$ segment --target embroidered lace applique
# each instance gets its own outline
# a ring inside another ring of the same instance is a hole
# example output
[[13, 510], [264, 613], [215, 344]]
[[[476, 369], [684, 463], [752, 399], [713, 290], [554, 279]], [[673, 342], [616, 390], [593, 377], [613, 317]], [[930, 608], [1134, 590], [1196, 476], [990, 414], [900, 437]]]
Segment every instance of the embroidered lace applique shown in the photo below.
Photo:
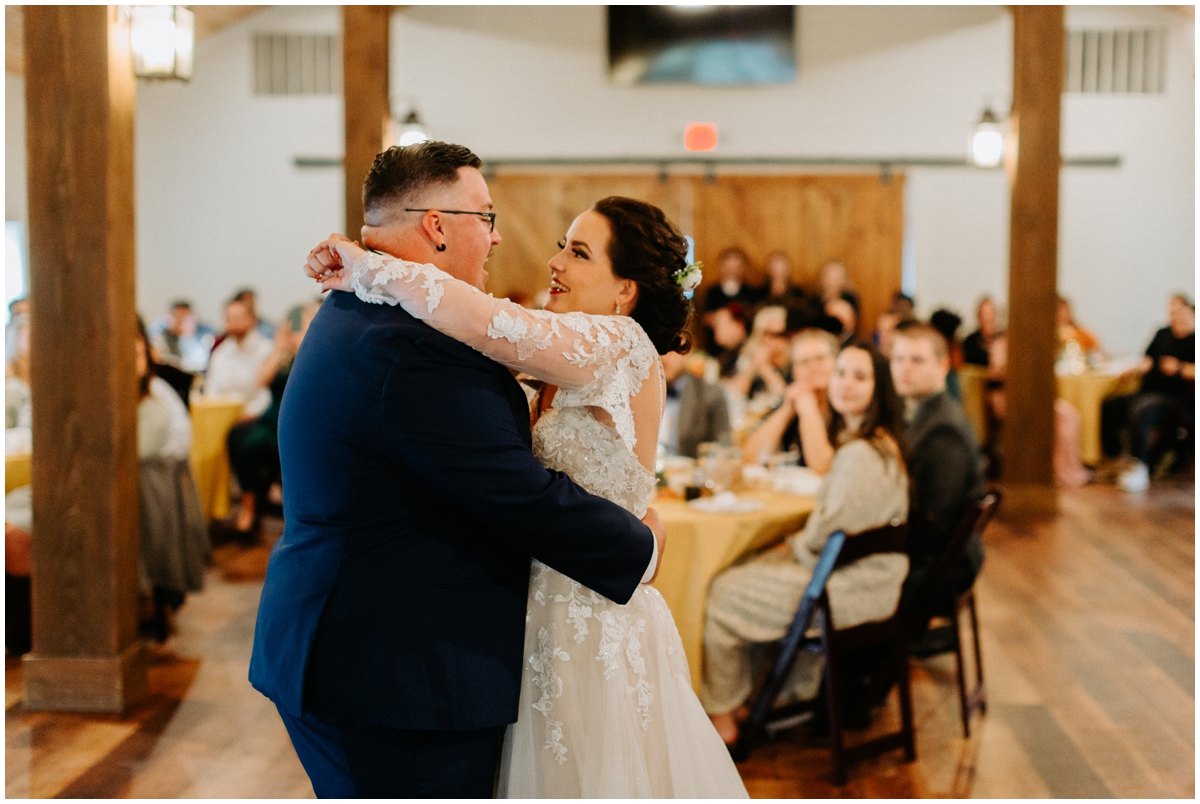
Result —
[[533, 682], [542, 692], [540, 699], [531, 706], [545, 716], [547, 723], [547, 731], [545, 748], [553, 753], [556, 762], [563, 764], [566, 760], [567, 749], [562, 742], [562, 723], [550, 717], [550, 713], [553, 708], [552, 698], [561, 697], [563, 689], [561, 678], [554, 672], [553, 663], [555, 659], [570, 660], [569, 655], [555, 644], [555, 625], [551, 623], [539, 629], [539, 651], [528, 658], [533, 672]]
[[590, 632], [586, 621], [592, 617], [594, 608], [607, 606], [608, 601], [576, 581], [568, 579], [570, 584], [570, 591], [564, 595], [556, 595], [552, 598], [555, 603], [568, 603], [567, 621], [574, 625], [576, 632], [573, 640], [578, 644], [582, 644]]
[[640, 653], [641, 647], [639, 637], [644, 630], [645, 624], [644, 620], [639, 619], [629, 627], [626, 639], [626, 657], [632, 670], [637, 676], [637, 683], [629, 690], [636, 695], [637, 703], [637, 710], [642, 717], [642, 724], [643, 730], [648, 730], [651, 719], [650, 709], [653, 699], [652, 689], [653, 685], [647, 680], [645, 662]]
[[630, 402], [639, 392], [658, 356], [648, 337], [637, 323], [626, 317], [598, 317], [572, 313], [561, 317], [562, 325], [582, 336], [574, 342], [574, 352], [563, 354], [573, 365], [596, 367], [593, 381], [579, 390], [561, 389], [556, 395], [552, 406], [557, 409], [593, 406], [603, 409], [612, 417], [615, 430], [631, 452], [637, 445]]
[[432, 314], [438, 307], [445, 290], [441, 284], [452, 277], [431, 265], [413, 263], [396, 259], [371, 251], [360, 263], [352, 266], [351, 287], [362, 301], [378, 304], [398, 305], [400, 301], [388, 292], [386, 286], [392, 280], [411, 282], [419, 279], [424, 280], [419, 287], [426, 292], [427, 313]]
[[529, 359], [535, 351], [548, 349], [557, 331], [552, 322], [548, 332], [540, 322], [531, 327], [526, 320], [509, 315], [504, 311], [500, 311], [486, 330], [489, 337], [497, 339], [502, 338], [517, 346], [519, 360], [524, 361]]

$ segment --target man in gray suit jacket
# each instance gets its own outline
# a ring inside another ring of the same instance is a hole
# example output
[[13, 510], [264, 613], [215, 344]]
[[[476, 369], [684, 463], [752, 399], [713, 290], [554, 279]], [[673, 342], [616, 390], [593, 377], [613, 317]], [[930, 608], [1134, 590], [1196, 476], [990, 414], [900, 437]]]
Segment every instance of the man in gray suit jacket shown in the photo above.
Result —
[[666, 407], [660, 439], [667, 453], [696, 458], [699, 444], [707, 442], [730, 443], [730, 424], [724, 392], [719, 384], [707, 382], [684, 369], [685, 359], [683, 355], [673, 352], [661, 356], [667, 388]]
[[[898, 326], [892, 348], [891, 367], [896, 391], [906, 401], [907, 434], [906, 462], [914, 492], [909, 518], [912, 529], [909, 542], [910, 570], [902, 595], [907, 600], [922, 584], [941, 557], [968, 505], [986, 495], [983, 462], [973, 431], [960, 404], [946, 393], [946, 379], [949, 368], [947, 345], [942, 335], [929, 324], [914, 321]], [[973, 534], [956, 568], [955, 589], [945, 590], [949, 593], [967, 590], [980, 572], [984, 556], [981, 534]]]

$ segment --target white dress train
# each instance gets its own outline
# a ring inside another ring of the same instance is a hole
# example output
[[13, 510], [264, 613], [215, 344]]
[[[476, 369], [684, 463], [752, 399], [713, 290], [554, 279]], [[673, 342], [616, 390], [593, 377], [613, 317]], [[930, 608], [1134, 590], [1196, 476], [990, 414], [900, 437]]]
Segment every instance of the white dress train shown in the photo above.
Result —
[[[642, 584], [627, 605], [619, 605], [535, 560], [530, 584], [519, 718], [506, 732], [498, 789], [501, 798], [747, 798], [747, 794], [733, 761], [692, 689], [686, 657], [671, 613], [657, 589]], [[411, 314], [502, 363], [559, 386], [552, 408], [533, 428], [533, 452], [547, 468], [566, 473], [583, 488], [643, 517], [655, 491], [655, 476], [638, 461], [635, 451], [638, 437], [654, 439], [663, 399], [661, 364], [647, 334], [629, 317], [533, 312], [484, 294], [434, 267], [372, 254], [352, 267], [355, 290], [363, 300], [401, 304]], [[600, 409], [612, 419], [612, 426], [601, 423], [589, 409]]]

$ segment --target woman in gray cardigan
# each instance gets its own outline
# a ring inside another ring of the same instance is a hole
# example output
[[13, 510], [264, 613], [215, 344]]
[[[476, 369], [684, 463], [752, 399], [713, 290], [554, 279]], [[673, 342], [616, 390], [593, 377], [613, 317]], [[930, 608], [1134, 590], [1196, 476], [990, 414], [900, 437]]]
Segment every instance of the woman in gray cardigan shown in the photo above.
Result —
[[[902, 456], [902, 406], [893, 388], [887, 360], [870, 345], [852, 342], [838, 352], [828, 397], [833, 412], [829, 440], [837, 446], [831, 466], [818, 491], [816, 505], [803, 530], [789, 538], [787, 542], [719, 575], [711, 586], [706, 614], [702, 700], [721, 736], [729, 744], [737, 740], [739, 712], [751, 692], [752, 676], [749, 653], [752, 643], [776, 641], [784, 635], [829, 535], [840, 528], [851, 535], [883, 524], [905, 522], [908, 512], [908, 480]], [[896, 609], [909, 562], [904, 554], [892, 553], [866, 557], [833, 573], [827, 585], [835, 628], [844, 628], [890, 616]], [[791, 690], [800, 699], [815, 697], [820, 679], [820, 658], [805, 654], [793, 672]]]

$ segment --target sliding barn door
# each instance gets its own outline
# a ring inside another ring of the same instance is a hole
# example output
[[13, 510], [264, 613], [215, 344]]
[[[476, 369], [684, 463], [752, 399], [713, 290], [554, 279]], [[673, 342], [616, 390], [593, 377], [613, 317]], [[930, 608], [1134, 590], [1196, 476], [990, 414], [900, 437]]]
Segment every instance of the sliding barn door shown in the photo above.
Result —
[[701, 177], [673, 176], [663, 180], [653, 175], [545, 175], [502, 175], [489, 182], [503, 240], [490, 261], [490, 290], [500, 296], [518, 292], [532, 297], [549, 286], [548, 260], [558, 251], [556, 245], [574, 217], [603, 196], [626, 195], [660, 206], [669, 218], [697, 240], [697, 257], [706, 264], [705, 283], [697, 298], [717, 279], [716, 256], [725, 247], [737, 246], [745, 250], [753, 264], [751, 282], [765, 281], [765, 258], [776, 249], [789, 253], [795, 265], [795, 282], [812, 286], [823, 263], [835, 259], [845, 262], [862, 302], [861, 334], [868, 334], [900, 285], [903, 236], [903, 176], [893, 176], [886, 182], [875, 176], [723, 176], [710, 183]]

